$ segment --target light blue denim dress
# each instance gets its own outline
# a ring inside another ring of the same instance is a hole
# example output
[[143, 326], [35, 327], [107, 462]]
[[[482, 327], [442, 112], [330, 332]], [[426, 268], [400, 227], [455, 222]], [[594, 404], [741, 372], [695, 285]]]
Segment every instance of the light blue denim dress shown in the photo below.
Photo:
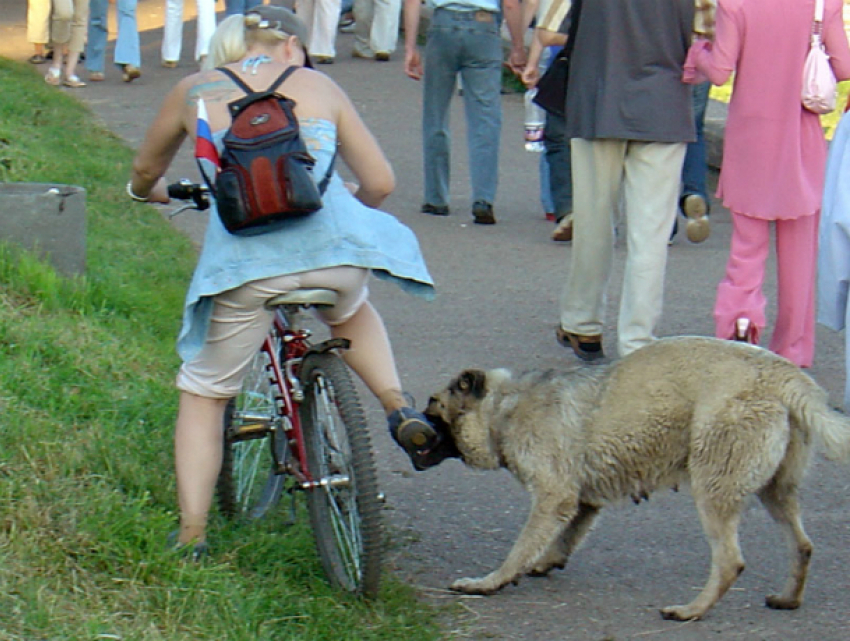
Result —
[[[348, 191], [339, 175], [335, 172], [323, 197], [323, 208], [309, 216], [289, 221], [281, 229], [260, 235], [242, 237], [229, 234], [221, 224], [213, 203], [203, 246], [185, 302], [183, 322], [176, 349], [184, 361], [190, 360], [204, 346], [215, 295], [255, 280], [337, 266], [353, 266], [371, 269], [377, 277], [394, 282], [407, 292], [428, 300], [434, 297], [433, 283], [413, 232], [390, 214], [365, 206]], [[317, 177], [324, 176], [336, 148], [336, 126], [329, 121], [318, 119], [299, 120], [302, 136], [316, 162], [313, 174]], [[219, 149], [224, 131], [214, 133], [214, 139]]]

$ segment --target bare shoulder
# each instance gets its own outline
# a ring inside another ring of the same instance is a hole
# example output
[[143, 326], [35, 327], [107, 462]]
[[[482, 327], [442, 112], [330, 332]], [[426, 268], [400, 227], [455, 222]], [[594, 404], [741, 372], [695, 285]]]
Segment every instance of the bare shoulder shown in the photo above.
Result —
[[186, 83], [186, 89], [185, 93], [187, 102], [195, 103], [202, 95], [206, 103], [226, 102], [232, 98], [233, 94], [237, 92], [233, 82], [220, 72], [214, 69], [199, 72], [186, 77], [182, 82]]

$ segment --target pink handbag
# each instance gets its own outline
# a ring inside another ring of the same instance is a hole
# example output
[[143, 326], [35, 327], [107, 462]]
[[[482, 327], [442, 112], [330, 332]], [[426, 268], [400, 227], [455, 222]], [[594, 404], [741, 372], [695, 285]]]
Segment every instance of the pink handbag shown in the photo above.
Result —
[[803, 69], [802, 104], [805, 109], [817, 114], [829, 113], [835, 109], [837, 92], [837, 83], [829, 61], [829, 56], [826, 52], [822, 40], [824, 0], [816, 0], [814, 20], [812, 26], [810, 49], [806, 58]]

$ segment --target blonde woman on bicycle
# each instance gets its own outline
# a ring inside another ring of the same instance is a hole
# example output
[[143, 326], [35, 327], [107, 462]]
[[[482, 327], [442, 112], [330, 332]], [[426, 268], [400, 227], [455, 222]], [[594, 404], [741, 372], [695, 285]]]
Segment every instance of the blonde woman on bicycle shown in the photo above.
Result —
[[341, 298], [335, 307], [318, 313], [333, 335], [351, 340], [343, 358], [384, 406], [392, 436], [406, 450], [417, 470], [433, 464], [440, 436], [423, 415], [411, 407], [403, 395], [390, 343], [380, 316], [367, 299], [370, 274], [398, 283], [407, 292], [428, 299], [433, 297], [433, 284], [413, 233], [393, 216], [375, 209], [394, 189], [394, 175], [380, 147], [341, 88], [326, 76], [312, 69], [305, 46], [306, 27], [290, 10], [279, 6], [261, 5], [223, 21], [213, 36], [207, 69], [184, 79], [168, 94], [135, 159], [128, 192], [132, 199], [168, 203], [165, 173], [184, 139], [194, 139], [199, 99], [203, 99], [216, 145], [230, 124], [227, 105], [245, 94], [215, 66], [227, 66], [255, 90], [263, 91], [289, 66], [298, 67], [278, 90], [294, 100], [302, 136], [316, 161], [315, 176], [323, 176], [336, 150], [360, 183], [353, 194], [335, 174], [323, 197], [323, 208], [278, 230], [251, 237], [232, 236], [223, 227], [213, 207], [201, 255], [188, 292], [178, 350], [183, 362], [176, 381], [181, 393], [174, 441], [180, 517], [179, 544], [193, 544], [195, 553], [205, 551], [206, 522], [221, 464], [223, 412], [228, 401], [238, 393], [244, 376], [269, 329], [273, 316], [264, 303], [276, 296], [299, 288], [320, 287], [336, 290]]

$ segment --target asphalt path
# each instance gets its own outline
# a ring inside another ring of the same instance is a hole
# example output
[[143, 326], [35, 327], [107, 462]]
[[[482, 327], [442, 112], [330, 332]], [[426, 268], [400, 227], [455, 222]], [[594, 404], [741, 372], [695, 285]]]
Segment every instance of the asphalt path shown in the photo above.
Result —
[[[708, 576], [709, 551], [688, 491], [659, 493], [638, 507], [629, 502], [609, 508], [565, 570], [541, 579], [525, 579], [492, 597], [458, 597], [445, 589], [456, 577], [485, 575], [504, 560], [524, 521], [528, 507], [527, 493], [505, 472], [472, 472], [456, 461], [416, 474], [386, 433], [378, 404], [364, 394], [387, 507], [391, 572], [415, 587], [431, 602], [455, 605], [443, 615], [447, 638], [608, 641], [655, 639], [702, 641], [721, 639], [845, 641], [850, 636], [848, 546], [850, 468], [815, 458], [802, 492], [805, 523], [815, 546], [805, 605], [795, 612], [776, 612], [763, 607], [765, 595], [782, 589], [788, 564], [782, 536], [756, 501], [745, 513], [739, 537], [748, 567], [734, 587], [703, 621], [680, 624], [660, 619], [658, 607], [691, 601]], [[389, 285], [375, 281], [372, 294], [391, 334], [405, 386], [421, 404], [457, 372], [468, 367], [507, 367], [517, 371], [573, 366], [577, 359], [554, 341], [559, 299], [571, 248], [548, 240], [553, 225], [545, 221], [539, 201], [538, 157], [522, 150], [522, 95], [503, 95], [500, 185], [495, 207], [496, 226], [472, 225], [466, 148], [462, 98], [453, 102], [451, 217], [439, 218], [418, 213], [422, 193], [421, 86], [404, 75], [400, 51], [387, 64], [351, 58], [353, 35], [339, 34], [337, 63], [319, 68], [344, 86], [396, 169], [398, 188], [383, 206], [416, 231], [437, 284], [438, 298], [426, 304]], [[142, 78], [128, 86], [110, 66], [106, 81], [72, 91], [113, 131], [136, 147], [166, 92], [181, 76], [196, 69], [189, 59], [195, 37], [191, 22], [185, 26], [183, 59], [177, 70], [159, 67], [163, 0], [139, 0], [143, 55]], [[723, 273], [730, 233], [729, 214], [716, 202], [712, 204], [712, 236], [702, 245], [689, 244], [682, 233], [670, 247], [664, 315], [658, 335], [711, 335], [714, 291]], [[843, 337], [819, 326], [816, 365], [809, 371], [839, 404], [844, 386]], [[0, 55], [24, 61], [32, 51], [25, 41], [25, 2], [5, 0], [0, 7]], [[625, 247], [621, 239], [611, 285], [605, 348], [612, 353]], [[204, 225], [203, 215], [187, 214], [175, 220], [176, 227], [200, 243]], [[183, 149], [169, 177], [197, 177], [189, 149]], [[772, 266], [764, 290], [776, 301]]]

